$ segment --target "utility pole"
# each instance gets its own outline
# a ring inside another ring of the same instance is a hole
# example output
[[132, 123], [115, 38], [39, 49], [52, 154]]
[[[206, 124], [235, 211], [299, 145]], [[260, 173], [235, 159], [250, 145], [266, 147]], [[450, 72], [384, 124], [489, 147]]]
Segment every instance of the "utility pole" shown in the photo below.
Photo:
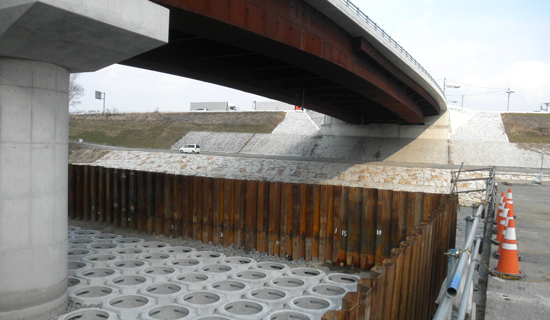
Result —
[[507, 110], [508, 111], [509, 111], [509, 107], [510, 95], [516, 91], [511, 91], [509, 87], [508, 90], [506, 92], [508, 95]]
[[446, 78], [444, 78], [443, 93], [444, 97], [445, 95], [445, 89], [448, 88], [452, 88], [456, 89], [461, 87], [462, 86], [450, 85], [446, 85]]

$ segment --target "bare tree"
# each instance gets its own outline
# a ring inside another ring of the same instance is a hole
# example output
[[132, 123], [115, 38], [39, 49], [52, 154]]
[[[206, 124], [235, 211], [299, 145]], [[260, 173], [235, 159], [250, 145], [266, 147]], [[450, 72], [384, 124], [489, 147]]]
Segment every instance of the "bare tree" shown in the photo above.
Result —
[[84, 88], [77, 82], [77, 78], [81, 75], [77, 73], [72, 73], [70, 74], [69, 95], [69, 107], [74, 107], [82, 102], [78, 100], [84, 95]]

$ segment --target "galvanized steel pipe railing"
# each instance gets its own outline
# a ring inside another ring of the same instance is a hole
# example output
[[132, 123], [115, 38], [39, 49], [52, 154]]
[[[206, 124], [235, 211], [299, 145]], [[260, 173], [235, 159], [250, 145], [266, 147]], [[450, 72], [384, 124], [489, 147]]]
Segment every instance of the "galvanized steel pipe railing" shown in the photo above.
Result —
[[475, 243], [472, 259], [469, 268], [462, 297], [459, 308], [457, 320], [464, 320], [466, 313], [467, 306], [470, 299], [470, 289], [472, 285], [473, 276], [475, 269], [479, 248], [482, 242], [482, 238], [476, 238]]
[[[445, 320], [450, 319], [453, 305], [452, 300], [458, 295], [460, 286], [464, 278], [467, 262], [470, 261], [470, 265], [466, 274], [464, 289], [460, 300], [458, 320], [463, 320], [465, 316], [468, 303], [472, 298], [470, 294], [474, 272], [477, 264], [477, 257], [483, 238], [476, 238], [476, 232], [479, 222], [484, 217], [485, 221], [484, 229], [487, 228], [487, 224], [489, 216], [494, 209], [496, 199], [495, 168], [462, 170], [462, 164], [458, 172], [452, 172], [452, 182], [451, 193], [455, 194], [467, 192], [485, 192], [485, 202], [478, 207], [474, 217], [467, 217], [464, 246], [460, 253], [459, 261], [455, 263], [457, 250], [451, 249], [447, 255], [449, 255], [449, 267], [453, 272], [448, 271], [448, 277], [442, 285], [442, 291], [445, 289], [443, 297], [434, 316], [433, 320]], [[457, 191], [457, 181], [472, 181], [474, 180], [485, 180], [487, 188], [476, 190]], [[489, 171], [489, 178], [459, 179], [461, 172], [471, 172], [474, 171]]]
[[455, 271], [454, 271], [447, 289], [447, 293], [452, 297], [456, 297], [464, 272], [465, 266], [469, 259], [471, 254], [469, 250], [472, 246], [475, 236], [475, 231], [479, 222], [484, 206], [480, 205], [478, 208], [477, 212], [473, 219], [468, 235], [467, 240], [464, 245], [464, 250], [467, 251], [462, 251], [461, 255], [457, 264]]
[[[473, 276], [477, 262], [477, 257], [480, 246], [482, 242], [481, 238], [476, 238], [475, 234], [485, 206], [480, 204], [474, 217], [466, 217], [469, 221], [467, 222], [465, 243], [460, 253], [460, 257], [453, 270], [450, 277], [443, 285], [446, 289], [444, 298], [440, 303], [433, 320], [447, 320], [451, 314], [453, 303], [452, 301], [457, 295], [465, 274], [466, 274], [465, 284], [462, 296], [460, 301], [459, 314], [458, 320], [463, 320], [465, 316], [468, 303], [471, 298], [469, 292], [472, 284]], [[465, 273], [467, 262], [470, 261], [470, 264], [467, 273]], [[456, 250], [451, 250], [451, 255], [456, 255]], [[453, 261], [453, 257], [450, 257], [450, 261]]]
[[339, 0], [343, 3], [377, 32], [386, 40], [391, 44], [397, 49], [407, 58], [421, 71], [428, 77], [439, 91], [443, 94], [443, 91], [439, 85], [435, 80], [421, 64], [415, 59], [400, 45], [388, 34], [381, 28], [371, 19], [364, 13], [360, 9], [360, 8], [348, 0]]

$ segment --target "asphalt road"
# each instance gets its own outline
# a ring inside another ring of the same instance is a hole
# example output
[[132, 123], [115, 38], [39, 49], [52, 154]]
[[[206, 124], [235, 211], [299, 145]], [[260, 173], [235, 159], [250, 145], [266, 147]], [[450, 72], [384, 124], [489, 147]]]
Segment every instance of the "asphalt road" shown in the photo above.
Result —
[[[518, 244], [518, 251], [522, 258], [520, 262], [520, 271], [527, 276], [522, 280], [504, 280], [489, 275], [487, 290], [485, 320], [516, 319], [535, 320], [550, 319], [550, 281], [541, 281], [546, 274], [550, 279], [550, 186], [526, 185], [514, 185], [512, 187], [514, 206], [514, 211], [516, 218], [516, 232]], [[497, 266], [498, 260], [491, 258], [490, 265], [491, 269]], [[504, 188], [500, 187], [499, 192], [507, 191], [508, 187]], [[496, 246], [492, 246], [492, 251], [496, 250]]]
[[[366, 164], [392, 166], [423, 168], [446, 169], [456, 170], [460, 169], [461, 165], [437, 164], [405, 163], [397, 162], [376, 162], [354, 161], [349, 159], [329, 158], [295, 157], [251, 154], [233, 153], [222, 153], [202, 151], [201, 155], [223, 156], [228, 157], [272, 159], [294, 161], [308, 161], [332, 163]], [[160, 149], [155, 149], [133, 148], [98, 144], [86, 142], [83, 142], [82, 145], [91, 148], [110, 150], [125, 150], [151, 152], [177, 153], [180, 152], [176, 150]], [[502, 167], [496, 167], [496, 172], [508, 172], [531, 173], [535, 174], [540, 173], [540, 169], [532, 168]], [[464, 170], [473, 169], [478, 169], [480, 166], [463, 166]], [[545, 169], [543, 174], [550, 174], [549, 170]], [[80, 143], [75, 141], [70, 141], [70, 143]]]

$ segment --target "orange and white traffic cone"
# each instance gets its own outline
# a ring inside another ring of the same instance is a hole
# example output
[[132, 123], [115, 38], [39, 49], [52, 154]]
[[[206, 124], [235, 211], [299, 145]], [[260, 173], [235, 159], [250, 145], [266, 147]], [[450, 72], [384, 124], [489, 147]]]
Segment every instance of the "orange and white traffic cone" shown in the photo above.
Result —
[[501, 275], [517, 277], [522, 278], [526, 275], [520, 271], [519, 266], [518, 251], [516, 238], [515, 225], [515, 221], [513, 218], [509, 220], [509, 224], [506, 231], [506, 234], [503, 240], [502, 249], [499, 261], [495, 270], [496, 275]]
[[509, 187], [508, 192], [506, 197], [507, 199], [507, 203], [510, 205], [509, 208], [511, 211], [514, 218], [514, 219], [516, 218], [514, 210], [513, 200], [512, 189], [510, 188]]
[[[501, 221], [503, 226], [502, 232], [501, 233], [501, 237], [496, 239], [494, 242], [498, 242], [499, 246], [497, 250], [493, 252], [493, 257], [499, 260], [503, 245], [503, 241], [507, 232], [507, 226], [509, 225], [510, 221], [515, 220], [512, 212], [508, 210], [504, 210], [508, 212], [508, 216]], [[518, 253], [518, 260], [521, 261], [522, 256]], [[516, 240], [516, 244], [520, 244], [517, 242]], [[508, 209], [508, 203], [506, 206], [507, 206]], [[493, 241], [493, 239], [490, 240]]]
[[496, 238], [495, 242], [498, 242], [499, 247], [498, 248], [494, 253], [493, 251], [493, 256], [495, 259], [499, 259], [502, 248], [503, 242], [507, 229], [507, 227], [509, 223], [509, 221], [514, 219], [513, 215], [511, 210], [509, 210], [509, 205], [507, 202], [505, 206], [506, 207], [505, 211], [507, 215], [501, 220], [501, 224], [498, 226], [502, 228], [501, 229], [499, 234], [497, 234], [497, 238]]
[[509, 214], [510, 214], [509, 205], [508, 203], [503, 204], [505, 205], [504, 209], [499, 216], [497, 220], [498, 222], [496, 239], [491, 239], [491, 242], [496, 245], [499, 245], [502, 240], [503, 236], [503, 233], [506, 228], [507, 223]]
[[493, 234], [496, 234], [498, 229], [497, 228], [499, 224], [501, 217], [502, 212], [504, 209], [507, 201], [505, 192], [503, 191], [501, 195], [501, 197], [496, 215], [495, 214], [494, 220], [495, 224], [493, 226], [493, 230], [492, 228]]

